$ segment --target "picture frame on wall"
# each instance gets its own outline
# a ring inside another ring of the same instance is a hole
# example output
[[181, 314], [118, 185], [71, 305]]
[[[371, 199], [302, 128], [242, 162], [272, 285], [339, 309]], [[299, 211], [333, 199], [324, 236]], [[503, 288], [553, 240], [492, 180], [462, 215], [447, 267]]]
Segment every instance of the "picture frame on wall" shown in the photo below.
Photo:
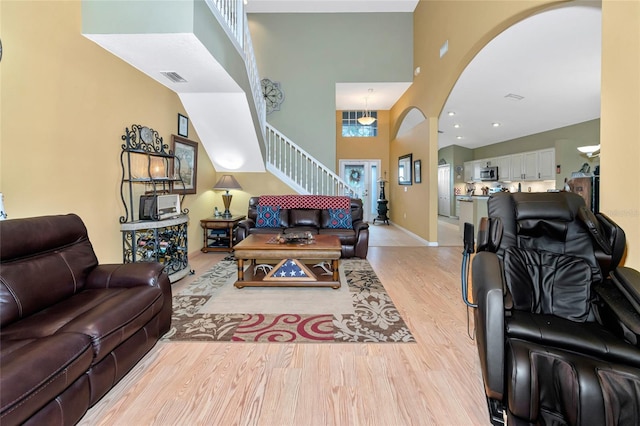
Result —
[[179, 113], [178, 114], [178, 135], [184, 137], [188, 137], [188, 117], [185, 116]]
[[174, 160], [172, 167], [174, 179], [182, 178], [182, 181], [178, 180], [173, 182], [172, 187], [172, 193], [183, 194], [195, 194], [197, 190], [197, 171], [198, 143], [179, 136], [172, 135], [172, 150], [177, 160]]
[[412, 154], [405, 154], [407, 155], [400, 156], [398, 160], [398, 185], [412, 185]]
[[422, 183], [421, 170], [421, 160], [415, 160], [414, 163], [414, 180], [416, 184], [418, 183]]

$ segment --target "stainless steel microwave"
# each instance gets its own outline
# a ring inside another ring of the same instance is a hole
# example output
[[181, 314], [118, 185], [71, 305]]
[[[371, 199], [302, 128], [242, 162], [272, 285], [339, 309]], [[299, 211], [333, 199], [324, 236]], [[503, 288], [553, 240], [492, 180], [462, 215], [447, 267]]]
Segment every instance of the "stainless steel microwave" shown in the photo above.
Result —
[[497, 181], [499, 177], [498, 172], [498, 167], [485, 167], [480, 170], [480, 180], [483, 181]]

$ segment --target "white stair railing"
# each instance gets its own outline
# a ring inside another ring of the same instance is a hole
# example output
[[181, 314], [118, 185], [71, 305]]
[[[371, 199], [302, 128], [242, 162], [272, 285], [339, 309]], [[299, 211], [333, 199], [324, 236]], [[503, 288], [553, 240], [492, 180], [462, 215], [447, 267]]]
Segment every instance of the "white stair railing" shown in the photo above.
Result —
[[212, 12], [244, 57], [249, 80], [261, 129], [265, 132], [264, 136], [267, 154], [266, 162], [268, 170], [299, 192], [303, 194], [334, 195], [345, 195], [360, 199], [360, 194], [356, 193], [345, 181], [273, 127], [266, 123], [266, 104], [262, 93], [261, 82], [258, 72], [246, 15], [244, 8], [243, 0], [205, 0]]
[[339, 195], [345, 195], [355, 198], [360, 198], [360, 195], [335, 173], [326, 167], [280, 132], [267, 123], [266, 130], [266, 142], [267, 148], [266, 152], [268, 169], [282, 179], [286, 177], [290, 181], [290, 185], [303, 194]]

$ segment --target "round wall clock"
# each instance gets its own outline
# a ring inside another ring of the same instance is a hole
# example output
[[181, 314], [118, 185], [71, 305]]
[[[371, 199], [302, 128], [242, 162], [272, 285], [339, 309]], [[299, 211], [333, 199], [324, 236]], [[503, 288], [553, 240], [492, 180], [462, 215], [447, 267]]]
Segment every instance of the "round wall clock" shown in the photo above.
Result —
[[282, 103], [284, 99], [284, 94], [281, 89], [279, 82], [274, 82], [266, 78], [261, 80], [262, 89], [263, 95], [265, 99], [266, 105], [266, 113], [269, 114], [274, 111], [279, 111]]

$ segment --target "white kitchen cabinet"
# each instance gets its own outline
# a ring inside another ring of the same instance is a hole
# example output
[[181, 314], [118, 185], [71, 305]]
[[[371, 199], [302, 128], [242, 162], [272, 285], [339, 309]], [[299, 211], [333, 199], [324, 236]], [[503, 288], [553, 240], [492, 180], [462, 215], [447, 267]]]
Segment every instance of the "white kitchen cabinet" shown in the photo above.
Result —
[[469, 162], [464, 162], [464, 180], [465, 182], [469, 182], [473, 181], [473, 161], [467, 161]]
[[511, 156], [502, 156], [495, 159], [495, 164], [498, 168], [498, 175], [500, 181], [511, 181]]
[[523, 172], [525, 180], [538, 180], [538, 151], [533, 151], [531, 152], [525, 152], [523, 155]]
[[510, 156], [510, 172], [511, 180], [519, 180], [524, 179], [524, 166], [523, 162], [524, 156], [521, 152], [520, 154], [515, 154]]
[[464, 173], [465, 181], [480, 181], [480, 170], [485, 167], [491, 167], [498, 166], [499, 181], [518, 181], [525, 180], [530, 181], [551, 180], [555, 180], [555, 148], [551, 148], [540, 150], [527, 152], [497, 157], [476, 160], [464, 163], [465, 171]]
[[546, 149], [538, 151], [538, 180], [555, 180], [555, 149]]
[[473, 163], [473, 180], [476, 181], [481, 181], [481, 169], [484, 168], [486, 163], [482, 160], [475, 160]]
[[497, 164], [497, 159], [495, 158], [489, 158], [481, 160], [482, 164], [482, 167], [495, 167]]

